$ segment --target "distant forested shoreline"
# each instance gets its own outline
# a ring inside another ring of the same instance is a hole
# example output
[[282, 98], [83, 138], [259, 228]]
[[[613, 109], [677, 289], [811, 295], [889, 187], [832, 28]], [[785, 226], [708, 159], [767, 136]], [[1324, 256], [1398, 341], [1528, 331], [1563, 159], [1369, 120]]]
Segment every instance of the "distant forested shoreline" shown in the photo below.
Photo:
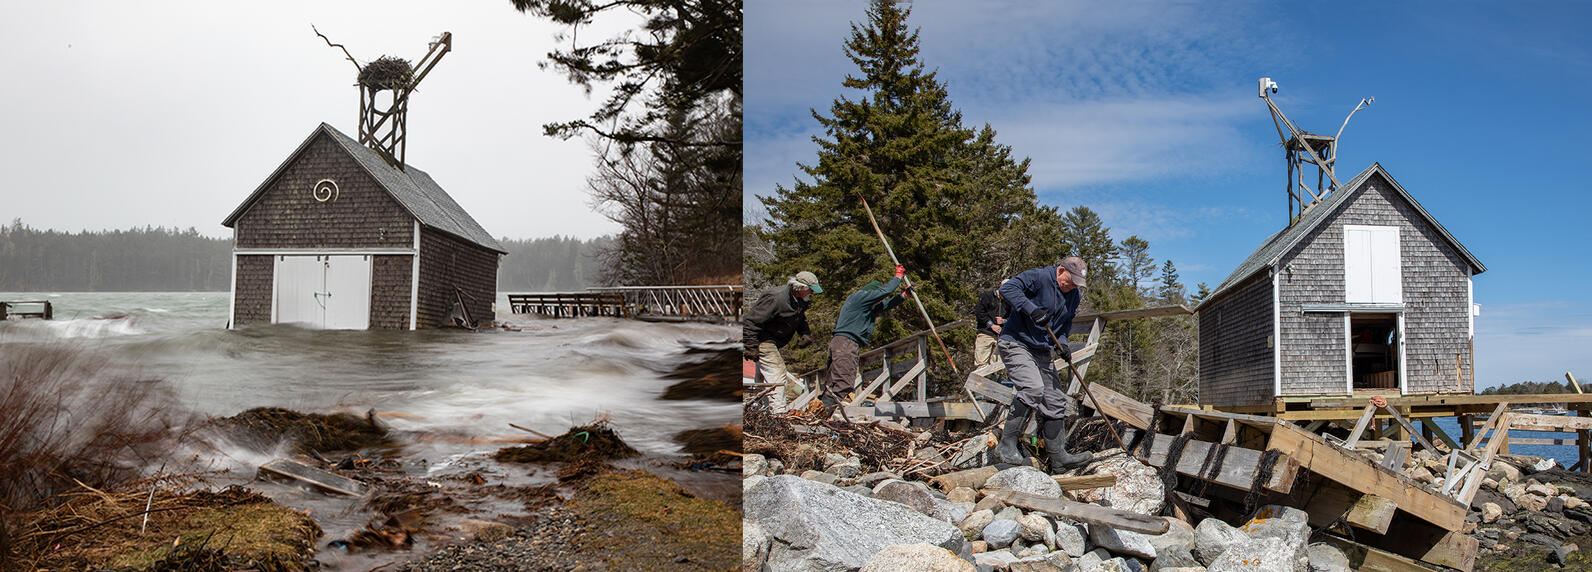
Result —
[[[185, 229], [148, 226], [119, 230], [69, 232], [35, 229], [17, 219], [0, 228], [0, 292], [72, 291], [77, 292], [134, 291], [229, 291], [231, 239], [206, 237], [192, 227]], [[501, 260], [498, 277], [499, 291], [515, 292], [579, 290], [600, 284], [604, 275], [597, 253], [612, 243], [610, 236], [584, 240], [557, 236], [524, 240], [500, 240], [510, 255]]]

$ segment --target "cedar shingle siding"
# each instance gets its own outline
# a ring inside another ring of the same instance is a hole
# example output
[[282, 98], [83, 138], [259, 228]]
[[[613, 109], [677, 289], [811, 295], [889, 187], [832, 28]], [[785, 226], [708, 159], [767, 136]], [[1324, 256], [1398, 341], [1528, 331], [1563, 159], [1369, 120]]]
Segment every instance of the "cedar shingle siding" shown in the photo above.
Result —
[[237, 257], [235, 281], [236, 292], [234, 326], [271, 323], [271, 316], [274, 266], [273, 257], [268, 255], [242, 255]]
[[[237, 248], [412, 248], [414, 219], [345, 152], [323, 132], [315, 138], [297, 160], [288, 165], [281, 174], [237, 221]], [[335, 200], [319, 202], [311, 194], [312, 187], [321, 179], [332, 179], [338, 184], [339, 192]]]
[[[1278, 277], [1281, 396], [1343, 395], [1349, 391], [1345, 312], [1302, 312], [1305, 304], [1341, 305], [1345, 303], [1344, 225], [1398, 227], [1404, 328], [1405, 393], [1466, 393], [1472, 391], [1469, 280], [1472, 272], [1485, 269], [1400, 190], [1377, 164], [1314, 207], [1324, 211], [1305, 213], [1296, 227], [1310, 229], [1302, 237], [1292, 228], [1271, 237], [1228, 280], [1200, 307], [1200, 401], [1207, 405], [1240, 405], [1263, 403], [1274, 397], [1269, 348], [1262, 357], [1257, 350], [1270, 332], [1271, 303], [1269, 259], [1275, 257]], [[1299, 240], [1282, 252], [1287, 240]], [[1262, 313], [1268, 323], [1258, 324]], [[1461, 369], [1456, 373], [1456, 355]]]
[[496, 297], [497, 253], [487, 250], [432, 229], [423, 229], [421, 235], [420, 295], [417, 310], [417, 324], [421, 327], [442, 326], [448, 310], [455, 300], [455, 286], [464, 290], [464, 300], [473, 318], [478, 321], [493, 320], [492, 306]]
[[1272, 284], [1268, 273], [1261, 273], [1236, 287], [1232, 293], [1209, 308], [1202, 307], [1199, 316], [1199, 345], [1200, 397], [1202, 403], [1216, 405], [1248, 405], [1269, 403], [1273, 397], [1273, 351], [1268, 342], [1273, 333]]
[[409, 255], [378, 255], [373, 257], [371, 298], [370, 305], [370, 329], [409, 329], [409, 324], [411, 289], [411, 276], [413, 268], [413, 257]]

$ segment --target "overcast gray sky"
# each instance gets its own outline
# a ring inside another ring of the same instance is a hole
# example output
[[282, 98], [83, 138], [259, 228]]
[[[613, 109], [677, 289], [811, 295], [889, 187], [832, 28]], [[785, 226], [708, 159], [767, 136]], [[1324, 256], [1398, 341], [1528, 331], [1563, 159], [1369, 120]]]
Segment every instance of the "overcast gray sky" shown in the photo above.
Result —
[[[585, 142], [543, 137], [541, 124], [586, 116], [603, 98], [601, 90], [589, 97], [557, 73], [537, 68], [561, 28], [515, 11], [508, 0], [473, 2], [192, 2], [0, 1], [0, 148], [0, 221], [20, 218], [31, 227], [77, 231], [149, 225], [195, 227], [211, 237], [229, 234], [219, 222], [271, 173], [321, 121], [349, 134], [356, 133], [358, 101], [354, 66], [312, 33], [312, 23], [364, 63], [386, 54], [418, 61], [433, 36], [451, 30], [454, 48], [423, 82], [410, 102], [408, 163], [428, 172], [493, 235], [523, 238], [562, 234], [588, 238], [619, 229], [591, 210], [584, 187], [592, 156]], [[584, 39], [598, 39], [624, 23], [601, 22], [580, 32]]]

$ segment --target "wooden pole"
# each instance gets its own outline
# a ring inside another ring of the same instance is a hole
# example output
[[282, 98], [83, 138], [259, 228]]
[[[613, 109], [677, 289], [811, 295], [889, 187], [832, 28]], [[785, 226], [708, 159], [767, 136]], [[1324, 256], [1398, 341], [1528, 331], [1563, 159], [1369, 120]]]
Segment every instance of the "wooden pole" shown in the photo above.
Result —
[[[919, 299], [917, 293], [911, 295], [927, 324], [930, 331], [938, 343], [954, 373], [959, 374], [959, 371], [936, 329], [932, 319]], [[871, 224], [895, 265], [901, 266], [889, 243], [878, 224], [869, 205], [859, 190], [856, 194], [864, 207]], [[912, 287], [911, 280], [903, 275], [903, 281], [908, 288]]]
[[1581, 387], [1577, 381], [1572, 374], [1573, 373], [1567, 371], [1565, 374], [1566, 379], [1575, 390], [1577, 394], [1582, 394], [1584, 393]]
[[[1070, 356], [1065, 356], [1069, 372], [1073, 379], [1078, 382], [1092, 403], [1099, 409], [1101, 402], [1094, 397], [1088, 382], [1078, 375], [1076, 365], [1072, 363]], [[1128, 454], [1127, 448], [1109, 416], [1107, 416], [1102, 412], [1106, 425], [1113, 437], [1125, 454]], [[1059, 348], [1065, 347], [1047, 323], [1044, 327], [1052, 341]], [[1155, 431], [1153, 427], [1147, 430]]]

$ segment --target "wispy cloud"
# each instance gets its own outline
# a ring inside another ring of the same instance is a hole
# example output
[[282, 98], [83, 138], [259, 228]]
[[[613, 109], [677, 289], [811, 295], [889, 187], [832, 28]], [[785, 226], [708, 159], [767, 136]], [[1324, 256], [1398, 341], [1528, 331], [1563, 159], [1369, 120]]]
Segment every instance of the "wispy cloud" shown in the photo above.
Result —
[[1477, 317], [1476, 362], [1478, 388], [1524, 381], [1551, 381], [1561, 379], [1565, 372], [1592, 372], [1592, 359], [1585, 349], [1592, 346], [1592, 304], [1572, 301], [1545, 301], [1540, 302], [1501, 304], [1483, 304], [1482, 314]]

